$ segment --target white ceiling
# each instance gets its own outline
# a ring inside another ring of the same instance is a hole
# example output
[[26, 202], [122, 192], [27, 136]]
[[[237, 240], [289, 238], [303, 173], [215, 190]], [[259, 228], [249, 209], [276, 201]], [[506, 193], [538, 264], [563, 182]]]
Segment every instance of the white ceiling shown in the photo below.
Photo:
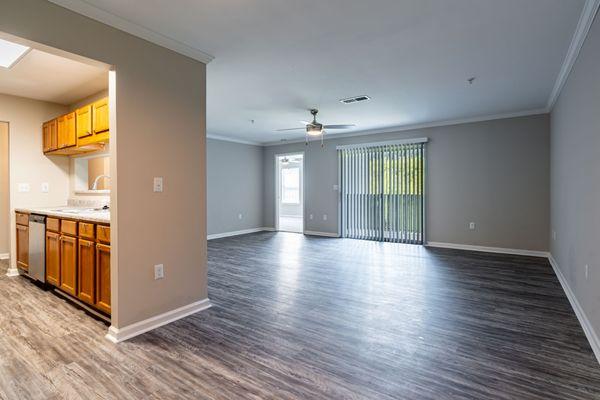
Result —
[[[545, 109], [576, 29], [585, 0], [303, 0], [129, 0], [94, 0], [94, 6], [77, 0], [52, 0], [94, 14], [100, 9], [104, 19], [144, 27], [160, 38], [177, 40], [181, 46], [201, 50], [216, 57], [208, 66], [208, 134], [264, 143], [301, 137], [303, 132], [289, 133], [274, 132], [279, 128], [293, 127], [309, 117], [308, 108], [319, 107], [321, 122], [329, 124], [352, 123], [357, 125], [353, 132]], [[343, 105], [338, 102], [340, 98], [365, 94], [374, 99], [367, 103]], [[472, 76], [478, 77], [472, 86], [465, 81]]]
[[86, 64], [66, 58], [41, 51], [36, 49], [32, 49], [10, 69], [0, 68], [0, 93], [35, 99], [67, 105], [71, 104], [107, 88], [108, 84], [108, 74], [107, 69]]

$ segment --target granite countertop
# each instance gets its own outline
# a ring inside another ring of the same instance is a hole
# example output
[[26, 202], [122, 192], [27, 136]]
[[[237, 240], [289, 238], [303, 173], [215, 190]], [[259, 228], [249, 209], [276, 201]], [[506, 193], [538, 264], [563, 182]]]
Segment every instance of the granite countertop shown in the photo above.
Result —
[[58, 206], [60, 207], [36, 208], [16, 208], [15, 211], [18, 212], [33, 214], [39, 214], [52, 217], [63, 218], [101, 223], [110, 224], [110, 212], [111, 211], [87, 207]]

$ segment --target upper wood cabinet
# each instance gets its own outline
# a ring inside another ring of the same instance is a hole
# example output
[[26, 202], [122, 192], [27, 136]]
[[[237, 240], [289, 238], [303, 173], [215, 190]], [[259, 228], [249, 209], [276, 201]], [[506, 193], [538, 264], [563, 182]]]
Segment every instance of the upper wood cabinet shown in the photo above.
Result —
[[76, 130], [78, 139], [84, 138], [92, 135], [92, 105], [87, 105], [76, 110]]
[[44, 154], [58, 149], [58, 140], [57, 121], [58, 120], [54, 119], [53, 120], [45, 122], [42, 129], [43, 131], [43, 148]]
[[81, 107], [74, 111], [56, 118], [43, 124], [43, 150], [45, 154], [60, 155], [72, 155], [95, 151], [104, 149], [105, 144], [109, 142], [109, 109], [108, 98], [104, 98], [91, 104]]
[[92, 103], [92, 126], [93, 126], [92, 130], [95, 135], [103, 133], [109, 131], [109, 112], [108, 97]]
[[76, 146], [77, 142], [76, 129], [76, 120], [75, 113], [73, 112], [57, 118], [58, 142], [58, 149], [62, 149]]

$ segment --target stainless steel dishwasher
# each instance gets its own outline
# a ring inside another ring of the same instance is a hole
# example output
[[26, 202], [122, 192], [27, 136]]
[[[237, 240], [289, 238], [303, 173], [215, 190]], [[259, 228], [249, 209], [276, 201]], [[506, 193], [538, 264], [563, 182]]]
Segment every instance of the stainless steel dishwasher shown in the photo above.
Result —
[[31, 214], [29, 217], [29, 269], [27, 275], [33, 279], [45, 283], [45, 240], [46, 216], [42, 215]]

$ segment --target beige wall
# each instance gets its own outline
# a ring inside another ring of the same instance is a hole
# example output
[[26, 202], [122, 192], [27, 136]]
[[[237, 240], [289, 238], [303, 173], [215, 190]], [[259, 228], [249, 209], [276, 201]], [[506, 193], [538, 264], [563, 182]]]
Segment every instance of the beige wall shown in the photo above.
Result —
[[[600, 76], [598, 72], [600, 68], [600, 17], [596, 17], [585, 43], [551, 115], [551, 227], [548, 233], [550, 240], [550, 250], [561, 274], [577, 302], [582, 316], [588, 322], [583, 324], [591, 331], [588, 337], [598, 359], [600, 358], [600, 248], [598, 244], [600, 240], [600, 159], [599, 155], [600, 143]], [[586, 276], [586, 264], [589, 270]]]
[[[333, 190], [333, 185], [338, 183], [336, 146], [420, 137], [427, 137], [431, 140], [427, 143], [426, 234], [428, 242], [434, 242], [541, 251], [548, 251], [549, 196], [549, 115], [538, 115], [392, 133], [350, 137], [339, 136], [326, 140], [324, 149], [317, 142], [280, 145], [265, 148], [264, 167], [265, 197], [264, 227], [273, 227], [275, 213], [274, 158], [277, 153], [305, 152], [305, 216], [306, 230], [329, 233], [338, 233], [338, 192]], [[468, 230], [469, 222], [476, 222], [476, 230]], [[312, 213], [315, 219], [307, 218]], [[327, 220], [322, 219], [324, 214], [328, 216]]]
[[[114, 66], [116, 85], [111, 95], [111, 170], [114, 174], [111, 193], [113, 326], [119, 328], [207, 298], [205, 120], [205, 95], [206, 65], [84, 17], [44, 0], [3, 0], [0, 16], [0, 31], [103, 62]], [[152, 193], [152, 182], [155, 175], [164, 177], [164, 193]], [[160, 263], [165, 265], [165, 279], [154, 281], [153, 266]], [[51, 30], [47, 21], [52, 21]]]
[[[15, 254], [16, 248], [13, 209], [21, 207], [48, 207], [65, 205], [68, 197], [68, 178], [69, 166], [67, 158], [58, 156], [46, 157], [42, 150], [42, 123], [65, 111], [65, 107], [61, 105], [0, 94], [0, 121], [5, 121], [9, 123], [10, 181], [10, 220], [11, 254]], [[29, 184], [30, 192], [18, 192], [19, 184]], [[42, 183], [49, 183], [49, 192], [44, 194], [41, 190]], [[11, 267], [16, 269], [16, 262], [15, 257], [11, 257]]]
[[10, 251], [9, 247], [10, 243], [10, 230], [9, 193], [9, 136], [9, 126], [7, 122], [0, 122], [0, 256], [4, 257], [7, 256]]

